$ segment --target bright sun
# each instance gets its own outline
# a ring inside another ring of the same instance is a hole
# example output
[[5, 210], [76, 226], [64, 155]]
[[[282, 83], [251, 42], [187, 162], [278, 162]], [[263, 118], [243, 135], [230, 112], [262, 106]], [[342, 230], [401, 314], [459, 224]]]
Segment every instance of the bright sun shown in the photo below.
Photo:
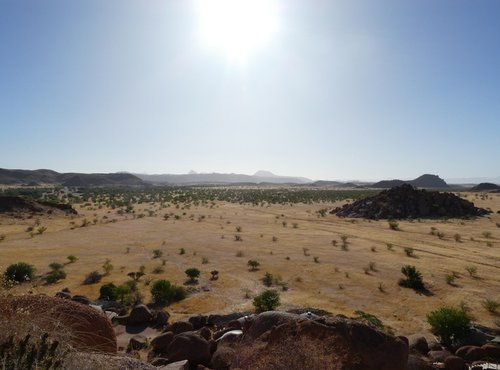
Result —
[[239, 62], [245, 62], [248, 58], [268, 41], [278, 29], [278, 24], [276, 4], [274, 0], [199, 0], [200, 29], [201, 37], [204, 45], [218, 50], [224, 53], [229, 60]]

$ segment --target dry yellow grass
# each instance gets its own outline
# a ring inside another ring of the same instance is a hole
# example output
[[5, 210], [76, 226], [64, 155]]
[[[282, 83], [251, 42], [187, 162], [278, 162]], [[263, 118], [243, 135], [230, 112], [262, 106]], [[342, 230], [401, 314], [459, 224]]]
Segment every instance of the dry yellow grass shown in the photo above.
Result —
[[[72, 254], [80, 259], [75, 263], [66, 265], [67, 278], [54, 285], [26, 285], [14, 288], [13, 292], [30, 290], [51, 295], [66, 286], [74, 293], [97, 298], [99, 287], [106, 282], [122, 283], [128, 280], [127, 273], [144, 265], [147, 269], [140, 286], [146, 301], [150, 301], [149, 288], [144, 283], [149, 279], [165, 278], [180, 285], [186, 280], [184, 269], [197, 266], [202, 272], [199, 286], [209, 286], [211, 291], [201, 291], [167, 308], [176, 318], [198, 313], [227, 312], [252, 309], [251, 299], [245, 298], [245, 290], [252, 296], [264, 289], [261, 279], [266, 271], [282, 277], [290, 289], [282, 294], [283, 309], [301, 306], [317, 307], [336, 313], [351, 315], [355, 309], [374, 314], [401, 334], [426, 331], [425, 314], [443, 305], [459, 306], [463, 301], [470, 309], [476, 321], [495, 328], [499, 318], [487, 312], [481, 305], [481, 299], [500, 297], [500, 229], [496, 225], [500, 220], [500, 194], [493, 194], [485, 199], [475, 198], [474, 194], [467, 195], [477, 206], [490, 207], [494, 212], [490, 217], [468, 220], [399, 222], [400, 231], [391, 231], [386, 221], [340, 219], [335, 216], [318, 217], [315, 211], [335, 204], [271, 206], [267, 207], [222, 203], [213, 208], [199, 206], [184, 210], [173, 207], [159, 210], [159, 205], [135, 205], [137, 214], [155, 208], [157, 216], [136, 219], [105, 209], [77, 209], [80, 215], [74, 218], [61, 216], [39, 219], [47, 231], [31, 238], [25, 229], [35, 223], [34, 219], [23, 220], [0, 217], [0, 232], [7, 237], [0, 244], [0, 272], [10, 264], [21, 261], [35, 264], [38, 274], [49, 272], [48, 264], [52, 262], [67, 262], [66, 257]], [[421, 272], [433, 295], [425, 296], [398, 286], [401, 265], [414, 264]], [[115, 269], [97, 285], [82, 285], [85, 274], [99, 269], [108, 257]], [[161, 259], [153, 259], [153, 249], [162, 249], [166, 260], [164, 273], [153, 275], [152, 270], [161, 264]], [[261, 265], [259, 272], [249, 272], [246, 264], [249, 259], [257, 259]], [[84, 218], [90, 221], [97, 217], [98, 224], [71, 229], [71, 221], [78, 227]], [[460, 274], [455, 286], [447, 285], [445, 277], [453, 272]], [[341, 235], [348, 235], [349, 247], [347, 251], [341, 250]], [[478, 278], [469, 277], [466, 266], [476, 266]], [[177, 221], [173, 217], [166, 221], [161, 216], [170, 212], [183, 216]], [[445, 234], [443, 239], [429, 234], [432, 226]], [[220, 279], [216, 281], [209, 281], [211, 270], [219, 270]], [[363, 269], [371, 262], [375, 262], [376, 270], [366, 274]], [[414, 248], [415, 258], [408, 257], [404, 252], [405, 247]], [[244, 241], [234, 241], [234, 234], [240, 234]], [[456, 242], [453, 236], [459, 233], [463, 242]], [[393, 243], [393, 251], [388, 250], [385, 243]], [[385, 292], [379, 291], [379, 282], [385, 287]], [[178, 254], [180, 247], [187, 252], [183, 255]], [[483, 232], [490, 232], [492, 237], [486, 238]], [[208, 258], [208, 263], [202, 264], [202, 257]], [[242, 257], [236, 257], [238, 251], [244, 252]], [[338, 246], [332, 246], [332, 240], [337, 240]], [[197, 221], [200, 215], [206, 216], [202, 221]], [[241, 226], [242, 231], [237, 233], [236, 226]], [[304, 248], [308, 248], [308, 256], [304, 255]], [[312, 258], [318, 257], [318, 264]]]

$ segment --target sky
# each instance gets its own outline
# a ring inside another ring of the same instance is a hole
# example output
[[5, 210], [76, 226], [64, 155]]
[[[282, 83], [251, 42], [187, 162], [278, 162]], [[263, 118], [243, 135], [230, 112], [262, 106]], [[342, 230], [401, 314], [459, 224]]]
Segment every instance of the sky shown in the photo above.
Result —
[[500, 1], [494, 0], [359, 0], [331, 1], [315, 0], [0, 0], [0, 167], [29, 169], [48, 168], [63, 172], [109, 172], [160, 173], [215, 172], [251, 174], [259, 170], [318, 179], [412, 179], [424, 173], [439, 174], [442, 178], [500, 176]]

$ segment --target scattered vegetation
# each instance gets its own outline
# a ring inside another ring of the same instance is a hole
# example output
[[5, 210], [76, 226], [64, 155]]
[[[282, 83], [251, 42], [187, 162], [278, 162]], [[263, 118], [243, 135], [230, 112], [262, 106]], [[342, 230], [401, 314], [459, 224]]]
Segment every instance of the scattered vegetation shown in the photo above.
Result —
[[450, 347], [455, 342], [466, 336], [469, 332], [471, 319], [469, 315], [461, 309], [449, 308], [444, 307], [431, 312], [427, 315], [427, 320], [431, 327], [431, 332], [437, 336], [442, 344], [446, 347]]
[[90, 272], [85, 278], [83, 284], [87, 285], [99, 283], [101, 280], [103, 276], [102, 274], [97, 271], [92, 271], [94, 272]]
[[247, 263], [247, 264], [251, 271], [256, 271], [260, 265], [261, 264], [257, 261], [255, 260], [249, 260]]
[[404, 287], [409, 288], [416, 290], [424, 290], [424, 285], [421, 272], [417, 270], [415, 266], [406, 265], [401, 268], [401, 273], [406, 277], [399, 280], [399, 285]]
[[272, 289], [271, 290], [267, 290], [260, 294], [255, 297], [253, 301], [253, 304], [257, 313], [275, 310], [280, 304], [280, 295], [276, 290]]
[[170, 281], [161, 279], [154, 282], [151, 288], [151, 294], [153, 303], [160, 305], [165, 305], [177, 301], [181, 300], [185, 298], [186, 294], [185, 290], [181, 287], [171, 284]]
[[497, 311], [500, 307], [500, 302], [496, 300], [490, 299], [485, 299], [485, 300], [481, 302], [482, 306], [488, 311], [493, 314], [497, 314]]
[[33, 280], [35, 276], [35, 269], [33, 265], [23, 262], [18, 262], [20, 263], [13, 264], [7, 267], [6, 272], [5, 270], [4, 276], [7, 281], [11, 281], [15, 282], [20, 283]]

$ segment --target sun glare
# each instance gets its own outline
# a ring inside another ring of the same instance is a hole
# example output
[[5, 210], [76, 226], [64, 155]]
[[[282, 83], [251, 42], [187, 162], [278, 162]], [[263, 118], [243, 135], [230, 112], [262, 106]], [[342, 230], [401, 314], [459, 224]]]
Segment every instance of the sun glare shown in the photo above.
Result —
[[278, 26], [276, 3], [272, 0], [199, 0], [200, 29], [201, 39], [205, 46], [223, 52], [227, 58], [233, 61], [244, 62], [268, 41], [276, 33]]

